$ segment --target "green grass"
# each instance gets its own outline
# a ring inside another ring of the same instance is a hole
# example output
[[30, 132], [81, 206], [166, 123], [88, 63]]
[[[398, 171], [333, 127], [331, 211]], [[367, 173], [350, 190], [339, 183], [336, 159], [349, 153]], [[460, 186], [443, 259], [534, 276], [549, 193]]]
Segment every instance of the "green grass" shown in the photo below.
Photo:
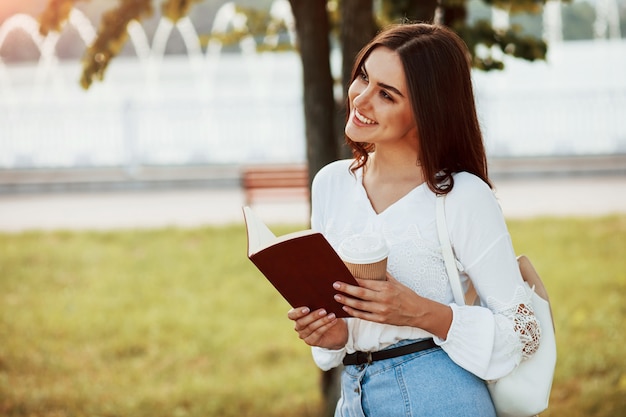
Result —
[[[285, 315], [289, 307], [245, 257], [245, 236], [242, 224], [227, 227], [114, 232], [33, 232], [18, 234], [0, 234], [0, 415], [9, 417], [44, 416], [143, 417], [320, 416], [319, 373], [311, 359], [309, 349], [298, 339]], [[529, 255], [545, 280], [554, 306], [559, 356], [550, 409], [546, 416], [605, 416], [626, 415], [626, 379], [624, 321], [626, 314], [626, 215], [600, 218], [508, 221], [517, 252]], [[299, 228], [283, 226], [274, 230], [280, 234]]]

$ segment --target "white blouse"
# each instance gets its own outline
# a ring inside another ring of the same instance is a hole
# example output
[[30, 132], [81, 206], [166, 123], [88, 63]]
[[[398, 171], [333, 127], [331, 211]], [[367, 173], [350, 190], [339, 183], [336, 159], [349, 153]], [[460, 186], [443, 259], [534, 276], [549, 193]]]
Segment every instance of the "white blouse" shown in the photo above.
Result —
[[[454, 362], [483, 379], [496, 379], [510, 373], [523, 359], [532, 355], [537, 350], [540, 330], [530, 305], [530, 293], [523, 284], [510, 238], [500, 207], [491, 189], [479, 178], [466, 172], [455, 174], [453, 189], [446, 198], [446, 220], [462, 281], [466, 284], [469, 275], [481, 300], [481, 306], [459, 306], [454, 303], [437, 233], [435, 204], [436, 196], [425, 183], [415, 188], [381, 213], [375, 213], [362, 184], [362, 169], [357, 170], [354, 176], [349, 169], [352, 160], [342, 160], [326, 165], [314, 178], [312, 189], [312, 228], [323, 233], [336, 250], [343, 239], [354, 234], [373, 232], [383, 235], [390, 249], [388, 272], [419, 295], [452, 306], [453, 320], [446, 339], [434, 338]], [[324, 371], [340, 365], [345, 354], [357, 351], [378, 351], [401, 340], [434, 337], [421, 328], [395, 326], [376, 323], [354, 318], [347, 318], [349, 340], [343, 349], [335, 350], [312, 347], [314, 361]]]

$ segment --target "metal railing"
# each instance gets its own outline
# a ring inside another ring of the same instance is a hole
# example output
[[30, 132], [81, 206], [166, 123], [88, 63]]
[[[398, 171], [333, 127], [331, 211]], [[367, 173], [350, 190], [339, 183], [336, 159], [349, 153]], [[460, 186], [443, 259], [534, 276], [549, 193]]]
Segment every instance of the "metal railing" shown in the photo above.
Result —
[[[264, 163], [297, 163], [306, 160], [305, 132], [299, 57], [293, 54], [238, 58], [223, 56], [209, 75], [191, 69], [187, 58], [168, 58], [147, 74], [144, 65], [134, 60], [117, 59], [109, 70], [106, 81], [84, 92], [77, 85], [79, 65], [63, 63], [45, 78], [37, 78], [37, 65], [8, 68], [9, 74], [0, 75], [3, 80], [0, 97], [0, 170], [99, 167], [118, 167], [131, 176], [144, 166], [171, 166]], [[488, 152], [491, 157], [534, 157], [626, 153], [626, 82], [600, 88], [583, 85], [570, 88], [490, 88], [491, 78], [477, 83], [477, 104]], [[33, 84], [36, 79], [48, 80], [44, 85]]]

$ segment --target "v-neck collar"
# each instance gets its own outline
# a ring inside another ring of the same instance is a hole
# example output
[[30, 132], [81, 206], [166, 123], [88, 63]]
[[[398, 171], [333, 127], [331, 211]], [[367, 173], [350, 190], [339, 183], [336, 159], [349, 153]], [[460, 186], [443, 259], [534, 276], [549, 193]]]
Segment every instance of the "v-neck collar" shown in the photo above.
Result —
[[359, 192], [363, 198], [367, 201], [367, 205], [371, 211], [373, 215], [377, 217], [382, 216], [389, 212], [394, 210], [394, 207], [399, 206], [406, 200], [410, 198], [415, 194], [423, 189], [424, 186], [426, 186], [426, 182], [421, 183], [413, 188], [401, 197], [388, 206], [383, 211], [379, 212], [376, 211], [363, 184], [363, 166], [356, 173], [357, 179], [357, 183], [359, 188]]

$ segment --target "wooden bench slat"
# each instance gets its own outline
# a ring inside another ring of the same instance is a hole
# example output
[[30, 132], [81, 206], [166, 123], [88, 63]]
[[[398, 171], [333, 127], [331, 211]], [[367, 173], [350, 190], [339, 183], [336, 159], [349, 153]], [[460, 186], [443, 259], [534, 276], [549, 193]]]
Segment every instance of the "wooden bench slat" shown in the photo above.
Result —
[[304, 165], [293, 166], [270, 165], [272, 166], [243, 167], [241, 175], [241, 183], [245, 193], [246, 205], [250, 205], [255, 201], [262, 199], [309, 198], [310, 193], [309, 184], [308, 168]]

